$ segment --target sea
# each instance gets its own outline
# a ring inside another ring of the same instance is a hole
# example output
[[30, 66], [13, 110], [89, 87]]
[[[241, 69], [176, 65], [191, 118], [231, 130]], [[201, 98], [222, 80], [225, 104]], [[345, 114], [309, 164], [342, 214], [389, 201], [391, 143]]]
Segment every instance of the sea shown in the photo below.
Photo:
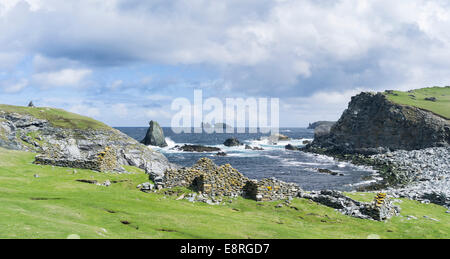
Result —
[[[162, 127], [169, 147], [162, 148], [153, 146], [148, 147], [159, 151], [165, 155], [170, 162], [187, 167], [191, 166], [202, 157], [207, 157], [213, 160], [217, 165], [229, 164], [250, 179], [258, 179], [274, 177], [283, 181], [296, 183], [303, 189], [307, 191], [318, 190], [330, 190], [351, 191], [376, 181], [377, 175], [375, 171], [368, 167], [355, 165], [345, 162], [337, 161], [331, 157], [297, 151], [286, 150], [285, 145], [290, 144], [300, 147], [304, 146], [303, 141], [307, 140], [312, 141], [314, 136], [313, 130], [302, 128], [280, 128], [280, 134], [288, 136], [290, 140], [272, 143], [269, 138], [269, 134], [255, 133], [237, 133], [233, 134], [217, 133], [185, 133], [177, 134], [168, 127]], [[205, 153], [185, 152], [172, 149], [177, 145], [181, 146], [185, 144], [194, 144], [217, 147], [227, 154], [227, 156], [216, 156], [217, 152]], [[148, 127], [117, 127], [117, 129], [139, 141], [145, 137]], [[260, 147], [265, 150], [247, 150], [244, 146], [228, 147], [223, 145], [224, 141], [235, 136], [240, 142], [255, 147]], [[318, 172], [318, 169], [328, 169], [341, 175], [331, 175]]]

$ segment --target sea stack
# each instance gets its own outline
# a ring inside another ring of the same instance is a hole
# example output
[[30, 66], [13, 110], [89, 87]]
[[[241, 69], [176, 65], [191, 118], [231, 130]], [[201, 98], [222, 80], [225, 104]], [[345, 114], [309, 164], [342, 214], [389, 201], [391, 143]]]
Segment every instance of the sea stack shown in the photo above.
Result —
[[164, 147], [168, 146], [165, 140], [164, 134], [162, 129], [157, 122], [152, 120], [149, 124], [150, 126], [146, 134], [146, 137], [140, 142], [146, 145], [150, 145], [155, 146]]

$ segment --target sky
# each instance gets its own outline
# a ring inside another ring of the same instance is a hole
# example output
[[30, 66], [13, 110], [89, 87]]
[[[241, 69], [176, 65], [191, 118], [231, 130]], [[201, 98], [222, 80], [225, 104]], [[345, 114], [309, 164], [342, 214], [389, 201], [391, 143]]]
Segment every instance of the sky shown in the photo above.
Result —
[[27, 105], [31, 99], [36, 106], [57, 107], [95, 118], [112, 126], [145, 126], [152, 119], [167, 127], [176, 111], [170, 108], [174, 98], [184, 97], [193, 100], [194, 89], [202, 89], [204, 97], [231, 98], [280, 98], [280, 126], [285, 127], [301, 127], [318, 120], [337, 120], [354, 94], [364, 91], [405, 90], [424, 87], [450, 85], [450, 0], [232, 0], [222, 1], [200, 0], [0, 0], [0, 104]]

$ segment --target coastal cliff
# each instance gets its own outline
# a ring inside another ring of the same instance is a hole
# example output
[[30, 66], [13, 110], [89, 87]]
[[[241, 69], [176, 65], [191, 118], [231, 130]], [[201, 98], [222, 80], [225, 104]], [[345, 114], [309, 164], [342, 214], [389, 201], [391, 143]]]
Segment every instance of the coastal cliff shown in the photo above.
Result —
[[57, 109], [0, 105], [0, 146], [8, 149], [29, 151], [38, 153], [35, 163], [69, 167], [90, 169], [98, 171], [108, 171], [125, 172], [124, 166], [133, 166], [143, 169], [149, 174], [154, 176], [163, 175], [165, 170], [174, 166], [170, 164], [165, 156], [158, 152], [152, 150], [117, 130], [92, 119]]
[[320, 149], [330, 153], [338, 153], [351, 154], [356, 153], [368, 155], [397, 150], [411, 150], [422, 149], [432, 147], [442, 147], [449, 146], [450, 140], [450, 123], [447, 119], [431, 112], [416, 107], [405, 105], [395, 103], [388, 99], [386, 94], [382, 93], [376, 93], [364, 92], [351, 98], [348, 108], [344, 112], [338, 122], [332, 126], [329, 132], [319, 134], [306, 149]]

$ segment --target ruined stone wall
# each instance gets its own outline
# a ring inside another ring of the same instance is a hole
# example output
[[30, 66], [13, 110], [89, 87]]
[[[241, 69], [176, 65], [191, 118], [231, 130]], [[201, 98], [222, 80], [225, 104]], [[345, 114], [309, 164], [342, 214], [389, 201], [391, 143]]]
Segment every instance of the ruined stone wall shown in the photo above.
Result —
[[301, 189], [297, 184], [291, 183], [287, 183], [273, 178], [258, 180], [252, 180], [247, 182], [244, 188], [244, 192], [246, 197], [259, 201], [272, 201], [296, 197]]
[[56, 158], [48, 157], [44, 155], [37, 155], [34, 162], [36, 164], [45, 165], [49, 165], [63, 167], [75, 168], [92, 170], [95, 171], [101, 171], [101, 169], [100, 165], [97, 160], [72, 160], [61, 158]]
[[85, 169], [101, 172], [113, 171], [117, 170], [118, 165], [117, 161], [117, 157], [113, 149], [106, 147], [103, 151], [99, 152], [95, 157], [85, 158], [71, 158], [63, 157], [56, 155], [51, 156], [47, 155], [37, 155], [34, 164], [49, 165], [64, 167]]
[[250, 180], [228, 164], [220, 166], [215, 165], [210, 159], [202, 158], [192, 168], [184, 168], [176, 170], [167, 170], [159, 186], [169, 188], [178, 186], [187, 187], [211, 196], [242, 196], [259, 201], [273, 201], [297, 196], [300, 189], [298, 185], [277, 180], [273, 178], [260, 180]]
[[220, 166], [215, 165], [210, 159], [202, 158], [191, 168], [184, 168], [177, 170], [167, 170], [163, 179], [163, 186], [169, 188], [179, 186], [191, 188], [194, 190], [213, 196], [229, 196], [242, 195], [244, 186], [250, 180], [228, 164]]

